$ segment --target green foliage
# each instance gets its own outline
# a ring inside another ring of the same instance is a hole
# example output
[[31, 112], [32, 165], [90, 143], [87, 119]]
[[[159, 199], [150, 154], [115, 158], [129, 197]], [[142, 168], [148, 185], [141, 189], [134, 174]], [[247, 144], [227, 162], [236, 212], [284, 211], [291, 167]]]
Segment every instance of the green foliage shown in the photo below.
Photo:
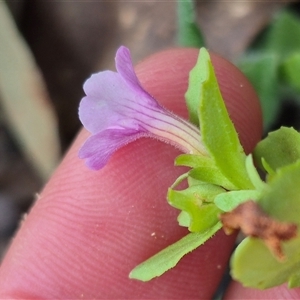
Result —
[[300, 183], [300, 161], [298, 160], [295, 162], [278, 169], [276, 173], [269, 182], [259, 202], [263, 210], [265, 211], [279, 220], [284, 221], [294, 222], [300, 225]]
[[298, 50], [297, 52], [290, 54], [283, 62], [281, 68], [281, 74], [285, 83], [295, 90], [296, 93], [300, 93], [300, 81], [299, 77], [300, 71], [300, 54]]
[[[245, 286], [263, 289], [279, 285], [287, 281], [290, 287], [300, 286], [299, 275], [300, 277], [300, 235], [295, 239], [284, 243], [283, 247], [286, 258], [283, 262], [279, 261], [271, 255], [270, 251], [261, 240], [253, 238], [246, 238], [237, 248], [231, 260], [231, 264], [232, 276], [237, 280], [241, 281]], [[264, 191], [259, 202], [264, 211], [278, 220], [283, 221], [293, 222], [300, 225], [300, 165], [300, 161], [278, 169], [276, 173]]]
[[225, 193], [220, 194], [216, 196], [214, 202], [218, 208], [225, 212], [229, 212], [235, 208], [240, 204], [250, 199], [253, 200], [258, 200], [260, 195], [260, 192], [256, 190], [242, 190], [240, 191], [232, 191]]
[[[256, 162], [266, 169], [270, 174], [267, 178], [267, 185], [262, 189], [258, 200], [261, 207], [264, 211], [274, 218], [280, 221], [293, 222], [300, 225], [300, 152], [300, 134], [292, 128], [281, 127], [279, 130], [271, 133], [255, 147], [254, 155]], [[237, 248], [231, 260], [231, 269], [232, 275], [235, 279], [240, 281], [246, 286], [263, 289], [279, 285], [286, 282], [292, 287], [300, 286], [300, 274], [299, 270], [300, 264], [300, 235], [295, 239], [284, 243], [283, 248], [286, 256], [286, 260], [281, 262], [271, 255], [270, 251], [267, 247], [261, 240], [253, 238], [246, 238]], [[218, 205], [219, 198], [220, 194], [214, 202]], [[223, 202], [219, 208], [224, 209], [224, 203]]]
[[300, 80], [298, 75], [300, 68], [300, 18], [288, 10], [282, 10], [276, 16], [264, 34], [260, 37], [259, 42], [255, 43], [242, 57], [238, 62], [238, 65], [251, 82], [256, 90], [261, 101], [265, 129], [269, 129], [277, 117], [283, 100], [292, 95], [297, 99], [300, 99], [297, 94], [300, 90]]
[[[295, 282], [296, 276], [299, 277], [300, 261], [300, 256], [299, 251], [300, 247], [300, 243], [299, 239], [288, 242], [284, 248], [284, 252], [288, 257], [287, 261], [283, 263], [278, 261], [276, 258], [271, 255], [269, 250], [261, 240], [253, 238], [246, 238], [237, 248], [232, 257], [231, 262], [231, 274], [235, 280], [240, 281], [245, 287], [249, 287], [261, 289], [264, 289], [276, 286], [288, 281], [290, 287], [294, 287], [299, 286], [299, 281]], [[294, 251], [295, 256], [291, 255]]]
[[[258, 200], [261, 207], [264, 211], [274, 218], [280, 221], [293, 222], [300, 225], [300, 152], [300, 134], [292, 128], [281, 127], [279, 130], [271, 133], [256, 146], [254, 153], [255, 160], [271, 174], [267, 178], [267, 183], [262, 190]], [[231, 260], [231, 271], [234, 278], [242, 282], [244, 286], [263, 289], [279, 285], [287, 281], [290, 288], [300, 286], [300, 235], [295, 239], [284, 243], [283, 247], [286, 258], [283, 262], [279, 261], [271, 255], [270, 251], [267, 247], [261, 240], [253, 238], [246, 238], [237, 248]], [[214, 202], [218, 205], [219, 194]], [[224, 208], [224, 203], [222, 207], [218, 206], [220, 209]]]
[[188, 172], [189, 177], [190, 177], [199, 181], [206, 182], [210, 182], [208, 183], [219, 185], [225, 188], [230, 190], [232, 189], [236, 189], [236, 186], [231, 182], [223, 175], [219, 169], [219, 168], [214, 165], [208, 166], [201, 166], [201, 165], [198, 167], [193, 169]]
[[281, 99], [279, 93], [279, 57], [276, 53], [272, 53], [264, 51], [260, 52], [257, 51], [248, 55], [245, 55], [241, 61], [239, 61], [238, 65], [239, 67], [247, 77], [252, 84], [260, 98], [263, 116], [264, 126], [265, 128], [269, 128], [272, 124], [276, 118], [279, 112], [281, 105]]
[[[187, 188], [186, 190], [180, 191], [169, 189], [167, 198], [169, 199], [169, 204], [176, 208], [186, 212], [189, 216], [189, 222], [188, 226], [190, 232], [202, 232], [206, 230], [218, 222], [218, 215], [221, 211], [216, 206], [213, 202], [215, 196], [226, 191], [220, 187], [210, 184], [200, 184]], [[183, 222], [186, 224], [186, 221]]]
[[207, 61], [209, 58], [209, 54], [205, 48], [201, 48], [200, 51], [201, 55], [198, 56], [198, 59], [195, 67], [190, 71], [189, 76], [189, 84], [188, 89], [185, 95], [186, 102], [189, 114], [189, 118], [192, 123], [199, 126], [199, 110], [201, 98], [203, 97], [203, 84], [207, 79], [208, 74], [209, 70], [207, 66]]
[[201, 124], [200, 128], [203, 142], [215, 165], [228, 181], [237, 188], [248, 189], [253, 187], [248, 177], [245, 166], [245, 159], [246, 157], [233, 124], [230, 119], [225, 106], [218, 84], [208, 52], [205, 48], [201, 48], [199, 57], [195, 67], [190, 71], [189, 87], [186, 93], [186, 101], [190, 114], [190, 118], [193, 123]]
[[213, 165], [213, 161], [210, 157], [206, 156], [196, 155], [186, 154], [182, 154], [175, 158], [175, 165], [178, 166], [185, 166], [193, 168], [200, 166], [209, 166]]
[[259, 48], [270, 52], [277, 53], [282, 60], [291, 54], [298, 52], [300, 48], [300, 21], [298, 16], [288, 10], [281, 10], [275, 17], [273, 22], [266, 33], [263, 39]]
[[252, 156], [251, 154], [247, 156], [246, 161], [246, 166], [247, 172], [252, 183], [256, 190], [260, 191], [265, 188], [265, 184], [262, 180], [256, 168], [255, 167], [253, 161]]
[[194, 47], [199, 48], [205, 45], [203, 36], [198, 26], [196, 21], [195, 6], [193, 0], [177, 0], [178, 22], [178, 41], [179, 45], [187, 47]]
[[[195, 124], [201, 124], [199, 137], [207, 151], [208, 156], [185, 154], [178, 156], [175, 161], [175, 165], [190, 167], [189, 171], [180, 176], [169, 189], [167, 197], [170, 205], [180, 210], [178, 221], [179, 225], [187, 227], [191, 233], [172, 245], [163, 250], [138, 266], [131, 272], [130, 277], [144, 281], [148, 281], [174, 267], [183, 256], [200, 246], [219, 230], [222, 226], [219, 220], [219, 215], [224, 212], [230, 212], [240, 204], [248, 200], [254, 200], [267, 215], [276, 220], [284, 222], [293, 222], [300, 226], [300, 134], [293, 129], [283, 127], [269, 135], [256, 146], [254, 153], [255, 163], [268, 173], [266, 182], [263, 182], [253, 163], [252, 155], [246, 156], [240, 143], [236, 130], [228, 115], [207, 50], [202, 48], [196, 65], [190, 73], [189, 86], [186, 95], [186, 99], [191, 121]], [[234, 278], [246, 286], [263, 289], [287, 282], [290, 287], [300, 286], [300, 234], [295, 238], [281, 243], [287, 260], [280, 261], [274, 257], [263, 241], [257, 238], [246, 238], [237, 248], [231, 259], [231, 271]], [[188, 181], [188, 187], [183, 190], [175, 190], [176, 186], [184, 180]], [[260, 61], [260, 67], [266, 66], [271, 56]], [[265, 76], [270, 72], [276, 69], [274, 65], [266, 71]]]
[[184, 237], [182, 239], [168, 247], [163, 250], [142, 263], [132, 270], [129, 277], [143, 281], [148, 281], [156, 277], [161, 275], [168, 270], [174, 267], [183, 256], [192, 251], [201, 245], [215, 234], [221, 227], [221, 223], [219, 222], [204, 232], [191, 233]]
[[300, 134], [292, 128], [282, 127], [280, 129], [270, 133], [265, 139], [258, 143], [255, 149], [254, 153], [254, 157], [257, 164], [263, 169], [262, 157], [270, 168], [275, 171], [277, 169], [295, 162], [300, 159]]

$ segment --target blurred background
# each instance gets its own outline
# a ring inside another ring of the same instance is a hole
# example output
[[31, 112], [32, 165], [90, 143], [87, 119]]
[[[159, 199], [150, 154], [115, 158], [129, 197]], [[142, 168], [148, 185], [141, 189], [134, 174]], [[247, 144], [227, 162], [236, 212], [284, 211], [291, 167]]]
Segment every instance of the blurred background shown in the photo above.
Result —
[[[0, 2], [0, 260], [8, 244], [21, 219], [31, 206], [36, 196], [59, 162], [80, 128], [77, 112], [79, 101], [83, 95], [82, 84], [91, 73], [106, 69], [114, 69], [114, 57], [117, 48], [122, 44], [130, 48], [135, 63], [157, 51], [176, 46], [206, 46], [209, 50], [220, 54], [239, 66], [252, 82], [258, 92], [262, 102], [266, 132], [283, 124], [300, 129], [299, 113], [300, 77], [300, 6], [298, 2], [284, 1], [194, 1], [70, 1], [9, 0]], [[193, 32], [193, 37], [186, 39], [188, 32]]]

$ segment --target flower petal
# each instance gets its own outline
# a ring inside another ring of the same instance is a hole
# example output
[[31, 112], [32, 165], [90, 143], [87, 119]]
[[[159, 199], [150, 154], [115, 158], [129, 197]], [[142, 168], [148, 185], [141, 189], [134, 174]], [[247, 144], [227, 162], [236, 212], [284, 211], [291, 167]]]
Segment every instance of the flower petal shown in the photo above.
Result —
[[116, 67], [117, 71], [125, 81], [128, 85], [134, 89], [137, 87], [135, 86], [140, 86], [140, 84], [135, 73], [129, 49], [123, 46], [121, 46], [117, 51], [115, 59]]
[[137, 102], [139, 102], [152, 107], [160, 108], [160, 106], [156, 100], [146, 91], [144, 89], [141, 85], [135, 73], [129, 49], [123, 46], [121, 46], [118, 50], [116, 54], [116, 59], [115, 57], [117, 71], [129, 87], [138, 94], [143, 97], [141, 99], [137, 99]]
[[78, 156], [82, 159], [86, 159], [86, 164], [89, 168], [94, 170], [98, 170], [105, 166], [113, 153], [118, 149], [135, 140], [144, 136], [149, 135], [145, 132], [137, 131], [129, 129], [129, 130], [119, 130], [108, 129], [92, 136], [88, 138], [80, 150]]
[[93, 75], [84, 83], [84, 90], [87, 96], [82, 99], [79, 108], [79, 117], [85, 128], [94, 134], [110, 127], [116, 127], [121, 119], [120, 112], [119, 103], [125, 102], [124, 95], [127, 97], [132, 97], [132, 94], [122, 79], [119, 74], [109, 71], [105, 71]]

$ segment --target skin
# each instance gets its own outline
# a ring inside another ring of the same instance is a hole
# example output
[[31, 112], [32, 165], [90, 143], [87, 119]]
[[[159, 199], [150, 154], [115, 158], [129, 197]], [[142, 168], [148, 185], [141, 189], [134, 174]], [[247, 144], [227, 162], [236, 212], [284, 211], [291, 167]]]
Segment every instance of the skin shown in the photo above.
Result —
[[[117, 151], [101, 171], [90, 171], [77, 156], [78, 150], [89, 135], [83, 128], [63, 160], [37, 199], [30, 212], [23, 220], [17, 233], [2, 263], [0, 270], [0, 299], [7, 299], [204, 299], [211, 298], [226, 267], [234, 242], [235, 236], [226, 236], [222, 230], [203, 246], [184, 257], [177, 267], [158, 278], [146, 283], [128, 279], [130, 270], [145, 259], [187, 234], [187, 230], [178, 226], [176, 219], [179, 212], [166, 203], [166, 190], [182, 172], [182, 168], [172, 166], [174, 159], [180, 152], [169, 145], [150, 139], [140, 139]], [[187, 113], [184, 102], [184, 94], [187, 88], [188, 73], [196, 62], [198, 51], [193, 49], [173, 49], [151, 56], [136, 67], [137, 74], [144, 88], [166, 107], [177, 114], [187, 118]], [[224, 99], [246, 152], [250, 152], [261, 137], [262, 128], [261, 115], [257, 97], [252, 87], [242, 74], [231, 64], [218, 56], [211, 55]], [[228, 297], [237, 299], [264, 296], [274, 299], [277, 295], [270, 290], [261, 294], [234, 284], [229, 288]], [[287, 293], [282, 298], [290, 298], [290, 294], [283, 288], [276, 288]]]

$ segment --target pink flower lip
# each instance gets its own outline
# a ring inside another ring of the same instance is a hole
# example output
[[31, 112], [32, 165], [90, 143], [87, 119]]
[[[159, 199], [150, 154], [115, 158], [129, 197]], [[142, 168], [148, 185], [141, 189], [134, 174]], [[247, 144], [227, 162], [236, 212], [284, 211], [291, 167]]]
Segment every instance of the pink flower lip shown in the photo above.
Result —
[[129, 50], [122, 45], [118, 50], [116, 56], [116, 66], [117, 72], [107, 71], [100, 72], [91, 76], [84, 84], [84, 90], [86, 95], [81, 101], [79, 108], [79, 118], [86, 129], [93, 134], [87, 140], [79, 151], [79, 157], [86, 160], [87, 166], [92, 169], [97, 170], [104, 167], [113, 153], [125, 145], [142, 137], [152, 137], [171, 144], [187, 153], [203, 155], [208, 155], [202, 143], [199, 129], [185, 120], [175, 115], [161, 106], [149, 93], [145, 91], [138, 80], [133, 67]]

